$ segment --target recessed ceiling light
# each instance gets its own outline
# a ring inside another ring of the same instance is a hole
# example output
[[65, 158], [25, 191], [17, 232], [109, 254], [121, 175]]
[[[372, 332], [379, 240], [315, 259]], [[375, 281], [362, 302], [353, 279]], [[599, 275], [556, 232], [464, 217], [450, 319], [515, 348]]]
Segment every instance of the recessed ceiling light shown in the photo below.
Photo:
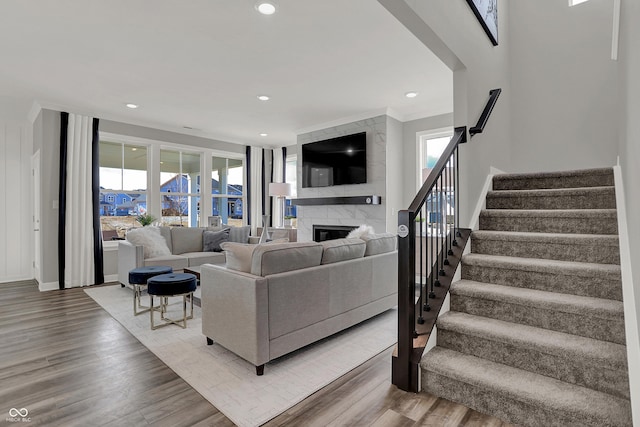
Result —
[[133, 147], [135, 148], [131, 148], [132, 151], [137, 151], [137, 148]]
[[405, 92], [405, 96], [408, 98], [415, 98], [418, 94], [417, 92], [411, 91], [406, 93]]
[[267, 101], [271, 98], [269, 96], [265, 95], [258, 95], [257, 98], [262, 101]]
[[135, 109], [139, 107], [137, 106], [139, 105], [131, 103], [127, 103], [126, 106], [127, 107], [131, 109]]
[[265, 137], [269, 135], [266, 133], [261, 133], [259, 134], [261, 137]]
[[256, 10], [262, 14], [266, 15], [270, 15], [274, 14], [276, 10], [276, 6], [274, 2], [272, 1], [266, 1], [262, 0], [264, 1], [258, 1], [255, 6]]

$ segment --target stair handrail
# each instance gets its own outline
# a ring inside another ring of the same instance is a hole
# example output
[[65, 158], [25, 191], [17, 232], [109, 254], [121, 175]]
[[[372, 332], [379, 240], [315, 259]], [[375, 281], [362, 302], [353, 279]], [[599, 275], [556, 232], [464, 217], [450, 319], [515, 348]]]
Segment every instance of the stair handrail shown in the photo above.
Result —
[[[428, 304], [425, 300], [426, 288], [420, 283], [420, 296], [417, 303], [415, 299], [416, 273], [415, 238], [423, 236], [422, 229], [416, 235], [416, 218], [422, 219], [423, 208], [436, 188], [436, 194], [441, 195], [443, 191], [444, 174], [446, 170], [448, 189], [452, 183], [455, 190], [454, 197], [458, 199], [455, 203], [454, 213], [453, 234], [448, 237], [449, 250], [456, 245], [455, 238], [459, 231], [459, 198], [457, 187], [459, 181], [458, 166], [458, 146], [467, 141], [467, 127], [455, 127], [453, 136], [434, 167], [408, 208], [398, 212], [398, 334], [397, 355], [394, 356], [392, 368], [392, 382], [401, 389], [407, 391], [417, 391], [417, 362], [415, 358], [413, 340], [417, 337], [416, 326], [416, 305], [418, 305], [421, 319], [423, 304]], [[438, 223], [438, 230], [442, 230], [444, 224]], [[433, 275], [431, 275], [432, 287], [433, 293]], [[422, 267], [420, 267], [420, 277], [422, 277]], [[441, 198], [438, 206], [442, 207]], [[422, 246], [419, 251], [422, 255]]]
[[469, 129], [469, 133], [471, 137], [479, 133], [482, 133], [493, 110], [493, 109], [502, 90], [501, 88], [496, 88], [489, 91], [490, 96], [481, 115], [478, 120], [477, 124]]
[[[419, 362], [451, 284], [456, 270], [462, 259], [462, 253], [472, 230], [460, 228], [459, 163], [459, 145], [467, 142], [467, 127], [456, 127], [449, 143], [408, 208], [398, 212], [398, 343], [392, 359], [392, 383], [402, 390], [418, 392]], [[491, 89], [489, 99], [476, 125], [469, 130], [470, 137], [483, 131], [500, 94], [501, 88]], [[421, 223], [420, 232], [416, 234], [416, 219]], [[452, 222], [450, 218], [451, 204], [454, 204]], [[422, 212], [426, 211], [429, 215], [426, 222]], [[423, 222], [428, 223], [428, 228], [422, 227]]]

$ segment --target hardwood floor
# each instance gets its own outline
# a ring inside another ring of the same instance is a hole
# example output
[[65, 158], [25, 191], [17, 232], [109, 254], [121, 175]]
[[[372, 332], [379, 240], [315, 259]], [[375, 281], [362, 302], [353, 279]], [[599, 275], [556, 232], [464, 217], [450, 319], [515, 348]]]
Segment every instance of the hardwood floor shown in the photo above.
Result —
[[[7, 420], [11, 408], [27, 408], [32, 425], [61, 426], [230, 426], [234, 424], [179, 377], [80, 289], [40, 293], [33, 282], [0, 283], [0, 425], [18, 425]], [[422, 393], [416, 394], [400, 392], [390, 384], [390, 349], [308, 398], [268, 423], [273, 426], [507, 426], [499, 420], [480, 414], [463, 406]]]

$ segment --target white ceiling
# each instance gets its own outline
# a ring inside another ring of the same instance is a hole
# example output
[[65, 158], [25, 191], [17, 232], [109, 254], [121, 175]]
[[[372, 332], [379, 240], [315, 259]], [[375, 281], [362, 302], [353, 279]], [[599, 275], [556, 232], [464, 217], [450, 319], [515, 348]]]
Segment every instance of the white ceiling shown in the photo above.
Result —
[[[278, 0], [279, 8], [275, 15], [265, 16], [254, 11], [255, 0], [2, 0], [0, 4], [0, 95], [35, 100], [44, 106], [57, 107], [105, 118], [215, 138], [236, 143], [273, 146], [295, 144], [296, 134], [327, 123], [387, 110], [401, 121], [452, 112], [452, 73], [423, 45], [375, 0]], [[412, 100], [404, 97], [406, 91], [417, 91], [420, 95]], [[262, 102], [255, 97], [260, 94], [272, 96], [270, 101]], [[141, 105], [137, 110], [126, 109], [125, 104], [131, 102]]]

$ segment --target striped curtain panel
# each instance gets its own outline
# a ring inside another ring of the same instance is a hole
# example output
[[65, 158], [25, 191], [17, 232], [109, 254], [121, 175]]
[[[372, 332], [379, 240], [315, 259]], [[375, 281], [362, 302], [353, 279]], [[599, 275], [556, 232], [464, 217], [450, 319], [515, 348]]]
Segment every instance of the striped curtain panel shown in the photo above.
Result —
[[104, 283], [103, 263], [99, 216], [99, 171], [98, 146], [99, 142], [98, 129], [99, 123], [98, 119], [61, 112], [59, 211], [59, 242], [58, 246], [59, 268], [59, 288], [63, 289]]

